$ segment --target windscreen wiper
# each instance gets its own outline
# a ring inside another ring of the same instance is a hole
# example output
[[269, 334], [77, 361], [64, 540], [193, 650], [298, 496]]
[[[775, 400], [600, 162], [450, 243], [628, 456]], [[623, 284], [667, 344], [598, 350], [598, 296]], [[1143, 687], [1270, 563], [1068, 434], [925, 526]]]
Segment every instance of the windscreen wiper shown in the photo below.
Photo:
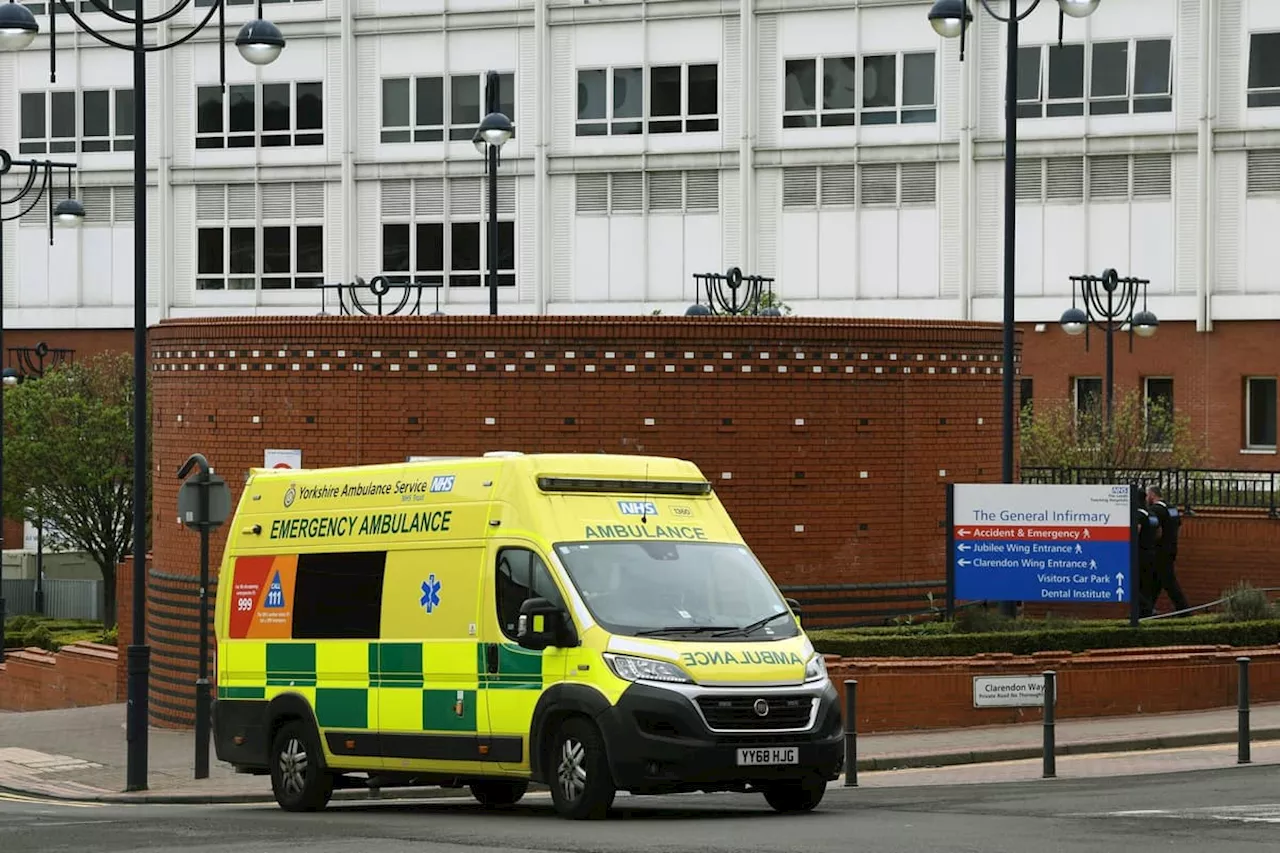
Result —
[[732, 634], [741, 633], [744, 635], [748, 635], [770, 623], [784, 616], [792, 614], [790, 610], [783, 611], [769, 615], [740, 628], [735, 627], [718, 636], [726, 636]]
[[634, 632], [633, 636], [647, 636], [676, 633], [703, 633], [723, 631], [734, 631], [738, 629], [734, 626], [697, 626], [679, 625], [643, 630]]

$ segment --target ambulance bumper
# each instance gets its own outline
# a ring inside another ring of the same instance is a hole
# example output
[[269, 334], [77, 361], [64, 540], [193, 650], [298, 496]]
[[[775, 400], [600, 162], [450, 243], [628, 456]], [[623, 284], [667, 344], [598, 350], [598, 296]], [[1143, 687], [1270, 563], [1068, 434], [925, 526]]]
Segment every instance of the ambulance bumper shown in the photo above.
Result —
[[[758, 690], [739, 688], [717, 690], [674, 685], [632, 684], [615, 705], [598, 718], [617, 787], [622, 790], [657, 793], [702, 790], [738, 790], [778, 781], [816, 777], [826, 780], [836, 779], [843, 770], [844, 759], [842, 718], [837, 692], [830, 682], [812, 686]], [[716, 719], [714, 729], [705, 706], [726, 699], [736, 700], [735, 707], [751, 707], [758, 697], [770, 702], [798, 696], [813, 700], [813, 709], [800, 726], [780, 724], [770, 732], [764, 718], [752, 719], [738, 712], [736, 722]]]
[[212, 738], [217, 759], [231, 764], [238, 770], [247, 771], [263, 770], [267, 768], [269, 745], [266, 741], [267, 702], [262, 700], [223, 700], [211, 699]]

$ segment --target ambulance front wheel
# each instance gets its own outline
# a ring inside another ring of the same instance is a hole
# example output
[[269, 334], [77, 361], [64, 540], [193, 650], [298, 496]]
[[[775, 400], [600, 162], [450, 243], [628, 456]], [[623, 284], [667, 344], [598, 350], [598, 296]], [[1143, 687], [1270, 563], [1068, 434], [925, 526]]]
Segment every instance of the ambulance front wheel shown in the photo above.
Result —
[[808, 812], [816, 808], [822, 800], [826, 791], [826, 781], [815, 777], [811, 779], [793, 780], [771, 784], [763, 788], [763, 793], [767, 803], [775, 810], [782, 813]]
[[323, 767], [319, 743], [311, 728], [298, 721], [290, 721], [281, 727], [273, 742], [270, 772], [275, 799], [283, 810], [298, 812], [318, 811], [328, 804], [334, 788], [334, 779]]
[[602, 736], [593, 723], [583, 717], [571, 717], [561, 724], [552, 742], [552, 750], [547, 763], [549, 780], [554, 807], [564, 817], [576, 820], [604, 818], [614, 801], [616, 790], [610, 770]]

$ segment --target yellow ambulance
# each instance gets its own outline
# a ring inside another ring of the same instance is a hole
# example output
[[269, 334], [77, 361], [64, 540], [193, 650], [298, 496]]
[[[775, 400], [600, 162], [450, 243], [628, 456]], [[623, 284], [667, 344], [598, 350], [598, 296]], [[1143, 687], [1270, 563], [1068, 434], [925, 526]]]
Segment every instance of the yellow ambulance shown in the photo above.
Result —
[[648, 794], [696, 791], [759, 791], [778, 812], [811, 811], [843, 768], [842, 708], [823, 661], [799, 626], [799, 606], [782, 595], [741, 537], [706, 478], [687, 460], [623, 455], [490, 453], [483, 456], [328, 469], [251, 471], [228, 534], [216, 599], [216, 695], [212, 727], [217, 757], [242, 772], [269, 776], [277, 803], [291, 812], [322, 809], [336, 787], [465, 786], [485, 806], [512, 805], [534, 781], [546, 784], [557, 812], [571, 819], [602, 818], [619, 790]]

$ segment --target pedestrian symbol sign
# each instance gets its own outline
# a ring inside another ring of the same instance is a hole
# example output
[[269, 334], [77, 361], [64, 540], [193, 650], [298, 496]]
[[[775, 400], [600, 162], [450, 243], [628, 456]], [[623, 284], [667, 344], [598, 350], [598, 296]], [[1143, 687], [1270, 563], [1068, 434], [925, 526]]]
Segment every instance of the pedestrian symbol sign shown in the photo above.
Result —
[[285, 606], [283, 589], [279, 572], [277, 571], [274, 576], [267, 593], [265, 605], [266, 608], [279, 609]]

